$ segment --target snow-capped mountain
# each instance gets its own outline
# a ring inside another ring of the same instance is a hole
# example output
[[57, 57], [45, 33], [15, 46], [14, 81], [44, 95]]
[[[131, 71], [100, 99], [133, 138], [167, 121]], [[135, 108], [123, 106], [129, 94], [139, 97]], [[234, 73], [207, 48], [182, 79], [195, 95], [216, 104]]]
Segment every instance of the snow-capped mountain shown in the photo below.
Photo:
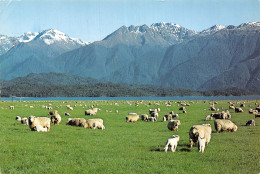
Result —
[[226, 28], [226, 26], [220, 25], [215, 25], [207, 29], [200, 32], [200, 34], [208, 35], [206, 34], [212, 34]]
[[29, 42], [35, 38], [39, 33], [37, 32], [27, 32], [18, 37], [16, 38], [20, 41], [18, 42], [25, 42], [23, 43], [28, 42]]
[[76, 45], [80, 45], [83, 46], [88, 44], [84, 42], [79, 39], [73, 38], [71, 38], [66, 34], [60, 31], [53, 29], [47, 29], [49, 30], [45, 30], [39, 33], [35, 38], [36, 39], [42, 40], [45, 44], [50, 45], [55, 43], [56, 42], [63, 42], [73, 44], [76, 46]]
[[[5, 53], [12, 48], [17, 46], [21, 43], [26, 43], [30, 42], [34, 40], [42, 40], [45, 44], [50, 45], [56, 43], [56, 44], [59, 43], [63, 44], [68, 48], [72, 46], [74, 48], [73, 49], [90, 44], [89, 42], [84, 42], [79, 39], [70, 37], [64, 33], [54, 29], [49, 29], [41, 32], [27, 32], [25, 33], [20, 36], [15, 37], [3, 35], [0, 35], [0, 56]], [[69, 47], [68, 45], [69, 43]]]
[[191, 37], [196, 34], [196, 32], [192, 30], [187, 29], [177, 24], [169, 23], [161, 22], [163, 23], [155, 23], [150, 26], [145, 25], [137, 26], [132, 25], [128, 27], [124, 26], [121, 27], [117, 30], [106, 37], [103, 41], [105, 41], [109, 42], [110, 46], [115, 45], [119, 43], [123, 43], [127, 45], [145, 45], [149, 44], [165, 46], [174, 44], [179, 43]]
[[65, 33], [52, 29], [42, 31], [34, 38], [30, 41], [21, 43], [14, 47], [5, 54], [0, 57], [0, 67], [2, 78], [6, 79], [10, 79], [32, 73], [39, 73], [54, 72], [67, 73], [79, 76], [87, 77], [119, 83], [134, 83], [163, 85], [192, 89], [217, 89], [233, 87], [237, 87], [252, 91], [260, 92], [259, 78], [260, 70], [260, 22], [250, 22], [235, 26], [231, 25], [227, 26], [215, 25], [201, 32], [197, 32], [184, 28], [177, 24], [167, 23], [156, 23], [149, 26], [145, 25], [137, 26], [121, 27], [102, 40], [83, 46], [79, 40], [68, 37]]

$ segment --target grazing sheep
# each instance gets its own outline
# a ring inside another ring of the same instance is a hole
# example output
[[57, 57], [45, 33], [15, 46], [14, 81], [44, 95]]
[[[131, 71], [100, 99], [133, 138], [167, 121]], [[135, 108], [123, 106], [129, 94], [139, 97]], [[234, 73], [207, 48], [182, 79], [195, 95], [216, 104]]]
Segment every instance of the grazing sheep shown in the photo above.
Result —
[[21, 117], [20, 116], [16, 116], [16, 119], [17, 121], [21, 121]]
[[51, 121], [50, 118], [44, 117], [40, 117], [30, 116], [29, 119], [29, 126], [32, 131], [35, 131], [36, 128], [34, 127], [38, 126], [38, 125], [43, 127], [44, 128], [46, 127], [48, 132], [49, 130], [50, 132], [50, 125]]
[[171, 120], [172, 119], [172, 115], [170, 114], [165, 114], [163, 118], [163, 121]]
[[97, 129], [96, 128], [104, 130], [105, 128], [105, 126], [103, 125], [104, 124], [98, 121], [95, 121], [93, 124], [93, 129]]
[[155, 122], [153, 121], [157, 121], [156, 118], [157, 117], [148, 117], [148, 121]]
[[193, 144], [197, 142], [198, 141], [198, 137], [205, 137], [206, 139], [206, 145], [208, 145], [209, 141], [210, 143], [212, 128], [211, 130], [211, 125], [209, 124], [204, 124], [200, 125], [194, 125], [190, 128], [189, 135], [190, 143], [190, 147], [193, 147]]
[[249, 119], [246, 123], [246, 126], [255, 126], [255, 122], [252, 118], [250, 121]]
[[255, 118], [260, 117], [260, 113], [256, 114], [255, 113]]
[[180, 120], [170, 120], [167, 125], [167, 128], [172, 131], [178, 131], [178, 127], [180, 124]]
[[183, 113], [186, 114], [188, 112], [185, 110], [183, 110]]
[[237, 131], [237, 127], [231, 120], [227, 120], [217, 119], [214, 121], [215, 128], [218, 134], [220, 131], [230, 131], [234, 132], [232, 131]]
[[84, 127], [86, 123], [86, 120], [83, 118], [68, 118], [67, 123], [66, 121], [66, 125], [76, 126], [80, 127]]
[[187, 108], [184, 107], [180, 107], [179, 110], [185, 110]]
[[205, 118], [205, 121], [209, 120], [213, 120], [212, 119], [211, 115], [207, 115]]
[[47, 114], [49, 115], [53, 115], [58, 114], [58, 111], [56, 110], [52, 110], [54, 111], [51, 111]]
[[28, 125], [28, 119], [25, 117], [21, 119], [21, 124], [26, 125]]
[[88, 115], [93, 116], [91, 115], [96, 115], [96, 112], [91, 109], [87, 109], [89, 110], [85, 110], [85, 115]]
[[139, 115], [130, 115], [126, 116], [126, 122], [137, 122], [139, 118]]
[[198, 137], [198, 151], [204, 153], [206, 143], [206, 139], [204, 136], [203, 138], [199, 137]]
[[56, 115], [52, 115], [51, 118], [51, 122], [55, 125], [59, 125], [59, 124], [61, 121], [61, 116], [57, 113], [54, 114]]
[[158, 120], [159, 114], [158, 112], [152, 112], [151, 115], [151, 117], [155, 117], [156, 119], [157, 120]]
[[176, 151], [177, 145], [179, 141], [180, 137], [179, 135], [173, 135], [173, 138], [170, 138], [168, 139], [164, 148], [164, 151], [167, 152], [169, 146], [171, 146], [171, 151], [174, 152]]
[[89, 128], [94, 129], [94, 126], [97, 125], [101, 125], [97, 122], [100, 122], [103, 126], [103, 119], [97, 118], [93, 119], [88, 119], [85, 124], [84, 127], [85, 128]]
[[229, 111], [227, 112], [221, 111], [223, 112], [217, 113], [212, 113], [211, 116], [212, 117], [216, 119], [227, 119], [231, 118], [231, 114], [230, 116]]
[[142, 114], [141, 116], [141, 120], [144, 121], [148, 121], [148, 115], [146, 114]]
[[260, 106], [259, 106], [257, 107], [256, 107], [255, 111], [256, 109], [259, 113], [260, 111]]
[[70, 116], [70, 113], [66, 112], [64, 112], [64, 116]]
[[244, 112], [242, 108], [236, 107], [235, 110], [235, 112]]
[[235, 106], [234, 105], [230, 105], [229, 108], [230, 109], [235, 109]]
[[172, 114], [172, 118], [179, 118], [179, 115], [177, 114]]
[[9, 106], [9, 109], [13, 110], [15, 107], [13, 106]]
[[174, 111], [171, 111], [168, 113], [173, 115], [174, 113]]

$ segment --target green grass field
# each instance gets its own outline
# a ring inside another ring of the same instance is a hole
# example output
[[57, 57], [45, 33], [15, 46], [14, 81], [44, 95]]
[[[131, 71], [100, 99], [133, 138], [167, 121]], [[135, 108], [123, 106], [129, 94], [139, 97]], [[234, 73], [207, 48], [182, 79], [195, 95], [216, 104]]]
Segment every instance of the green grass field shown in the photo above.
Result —
[[[231, 109], [232, 120], [238, 127], [238, 132], [229, 132], [215, 133], [214, 120], [204, 121], [205, 116], [213, 112], [208, 110], [210, 101], [194, 101], [194, 103], [186, 107], [188, 114], [183, 114], [178, 109], [179, 107], [177, 101], [173, 101], [171, 107], [166, 107], [165, 102], [167, 101], [152, 101], [152, 105], [148, 105], [148, 100], [138, 106], [134, 106], [136, 101], [91, 101], [30, 101], [26, 102], [0, 102], [0, 173], [112, 173], [206, 173], [245, 173], [256, 174], [260, 173], [260, 118], [254, 118], [254, 115], [248, 113], [249, 104], [254, 110], [256, 101], [246, 101], [246, 106], [243, 113], [236, 113]], [[41, 107], [52, 103], [53, 110], [58, 110], [62, 118], [61, 124], [56, 126], [52, 125], [50, 132], [38, 132], [32, 131], [26, 126], [15, 120], [15, 116], [28, 117], [31, 115], [40, 116], [48, 116], [48, 110]], [[197, 147], [189, 148], [189, 130], [192, 125], [210, 123], [213, 131], [211, 141], [206, 148], [204, 153], [199, 153]], [[70, 117], [93, 118], [103, 118], [106, 130], [101, 130], [86, 129], [79, 127], [67, 126], [66, 123], [68, 116], [64, 116], [64, 112], [70, 112]], [[140, 120], [135, 123], [126, 123], [125, 118], [128, 112], [135, 112], [139, 114], [148, 114], [148, 109], [158, 107], [162, 108], [159, 114], [159, 121], [155, 122], [144, 122]], [[162, 122], [162, 118], [164, 114], [168, 113], [172, 110], [180, 115], [181, 124], [178, 131], [171, 131], [167, 129], [167, 122]], [[167, 139], [172, 137], [174, 134], [179, 135], [180, 139], [176, 152], [171, 152], [165, 153], [163, 149]], [[101, 109], [96, 116], [84, 116], [84, 110], [89, 109], [92, 104]], [[216, 108], [228, 109], [228, 101], [218, 101]], [[256, 122], [256, 127], [251, 127], [245, 126], [245, 122], [253, 118]], [[77, 105], [73, 111], [68, 111], [65, 106], [68, 104], [72, 106]], [[7, 106], [14, 105], [16, 109], [10, 110]], [[160, 106], [154, 105], [155, 102], [160, 103]], [[237, 101], [233, 101], [238, 106]], [[113, 104], [117, 102], [119, 106]], [[116, 109], [120, 113], [115, 113]], [[35, 108], [28, 108], [32, 106]]]

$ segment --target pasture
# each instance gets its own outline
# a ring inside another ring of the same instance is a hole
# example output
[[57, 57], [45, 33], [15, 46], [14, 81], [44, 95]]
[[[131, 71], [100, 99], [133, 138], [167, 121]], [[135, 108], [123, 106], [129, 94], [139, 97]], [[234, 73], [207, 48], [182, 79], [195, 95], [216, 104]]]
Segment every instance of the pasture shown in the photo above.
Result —
[[[231, 101], [238, 107], [242, 102], [245, 102], [244, 113], [237, 113], [233, 110], [229, 110], [232, 116], [232, 120], [238, 127], [237, 132], [227, 132], [215, 133], [214, 120], [204, 121], [205, 117], [213, 112], [208, 109], [211, 101], [181, 101], [192, 104], [186, 107], [187, 115], [178, 110], [180, 106], [176, 101], [171, 101], [171, 106], [166, 106], [166, 101], [151, 101], [151, 106], [147, 100], [140, 104], [140, 101], [38, 101], [4, 102], [0, 102], [0, 174], [9, 173], [243, 173], [258, 174], [260, 171], [260, 119], [247, 112], [249, 107], [255, 109], [260, 103], [260, 101]], [[62, 118], [60, 125], [55, 125], [51, 124], [50, 132], [41, 132], [31, 131], [28, 125], [26, 126], [15, 120], [15, 116], [26, 117], [31, 115], [38, 116], [47, 116], [49, 111], [42, 106], [49, 106], [58, 111]], [[192, 125], [210, 123], [212, 128], [211, 140], [204, 153], [199, 153], [197, 147], [189, 148], [189, 130]], [[96, 129], [96, 130], [66, 125], [67, 119], [72, 117], [89, 119], [90, 118], [101, 118], [104, 120], [105, 130]], [[129, 112], [134, 112], [138, 114], [148, 114], [148, 109], [158, 108], [162, 109], [159, 113], [159, 120], [156, 122], [144, 122], [140, 119], [135, 123], [126, 123], [125, 118]], [[162, 122], [163, 115], [171, 111], [178, 113], [181, 124], [178, 131], [171, 131], [167, 129], [167, 125], [168, 121]], [[180, 135], [180, 140], [176, 152], [168, 151], [166, 154], [163, 149], [167, 139], [172, 137], [173, 134]], [[96, 116], [85, 116], [84, 111], [92, 106], [100, 108]], [[221, 110], [228, 109], [228, 101], [219, 101], [215, 106]], [[249, 119], [254, 119], [256, 122], [256, 126], [244, 126]], [[71, 111], [66, 108], [69, 103], [75, 109]], [[72, 116], [64, 116], [64, 112], [69, 112]], [[12, 110], [7, 107], [11, 105], [16, 107]], [[157, 107], [155, 103], [161, 104]], [[137, 107], [135, 102], [139, 102]], [[114, 112], [118, 109], [118, 113]]]

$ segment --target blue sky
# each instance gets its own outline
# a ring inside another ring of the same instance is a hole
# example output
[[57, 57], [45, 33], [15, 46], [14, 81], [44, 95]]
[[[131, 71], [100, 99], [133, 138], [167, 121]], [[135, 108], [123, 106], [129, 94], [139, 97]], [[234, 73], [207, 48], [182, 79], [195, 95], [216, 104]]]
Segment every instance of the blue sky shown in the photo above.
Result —
[[141, 25], [145, 24], [150, 25], [159, 22], [169, 22], [176, 23], [184, 27], [198, 31], [208, 28], [216, 24], [227, 25], [238, 25], [245, 22], [260, 21], [260, 0], [0, 0], [0, 34], [4, 34], [8, 35], [17, 36], [29, 31], [38, 32], [42, 30], [52, 28], [57, 29], [67, 34], [72, 37], [80, 38], [84, 41], [96, 41], [102, 39], [123, 25]]

